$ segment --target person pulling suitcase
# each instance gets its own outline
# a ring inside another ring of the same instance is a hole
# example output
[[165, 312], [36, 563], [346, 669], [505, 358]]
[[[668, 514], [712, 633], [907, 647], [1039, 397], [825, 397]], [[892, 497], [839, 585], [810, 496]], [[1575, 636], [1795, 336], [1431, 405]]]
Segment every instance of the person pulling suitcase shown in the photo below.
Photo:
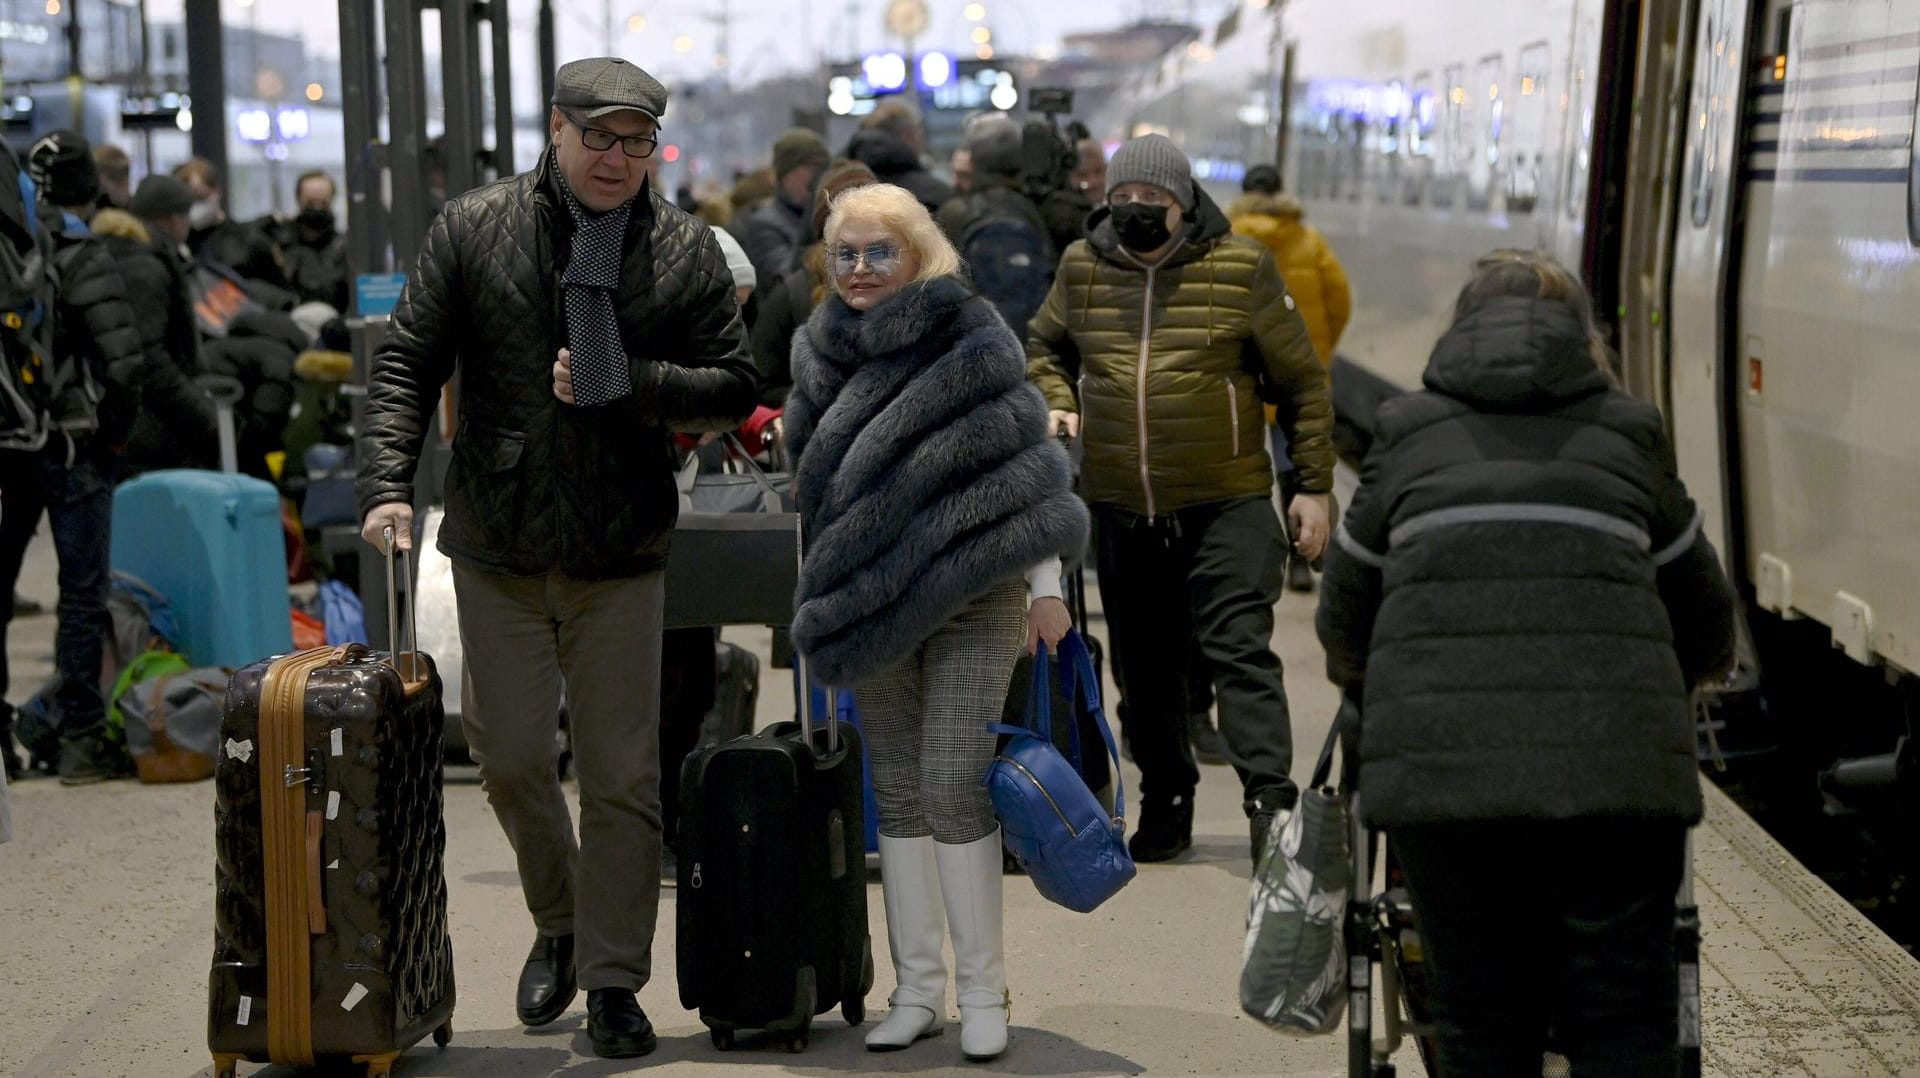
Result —
[[[658, 716], [665, 565], [677, 501], [665, 447], [669, 431], [720, 431], [737, 427], [755, 406], [754, 372], [727, 262], [710, 230], [654, 191], [649, 177], [669, 92], [647, 72], [619, 58], [568, 62], [557, 71], [547, 150], [536, 169], [452, 199], [433, 223], [371, 372], [358, 491], [366, 538], [392, 525], [410, 545], [415, 468], [441, 387], [460, 369], [459, 417], [439, 546], [451, 559], [467, 677], [461, 719], [489, 800], [511, 842], [537, 937], [518, 981], [517, 1013], [528, 1027], [552, 1023], [585, 987], [589, 1035], [596, 1054], [620, 1059], [652, 1052], [657, 1038], [635, 995], [649, 979], [663, 855]], [[554, 755], [563, 676], [582, 807], [578, 839], [557, 775]]]

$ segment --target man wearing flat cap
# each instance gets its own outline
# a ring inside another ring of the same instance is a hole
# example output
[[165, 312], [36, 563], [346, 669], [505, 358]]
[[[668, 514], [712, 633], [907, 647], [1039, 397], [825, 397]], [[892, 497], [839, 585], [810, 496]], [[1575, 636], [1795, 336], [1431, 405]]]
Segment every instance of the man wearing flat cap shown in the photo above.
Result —
[[[517, 1013], [529, 1027], [553, 1022], [584, 987], [594, 1051], [609, 1058], [643, 1055], [657, 1043], [635, 994], [648, 980], [658, 901], [662, 842], [658, 717], [664, 566], [677, 509], [667, 432], [731, 430], [755, 404], [754, 374], [726, 260], [710, 230], [652, 190], [647, 170], [668, 101], [664, 86], [625, 60], [596, 57], [560, 67], [550, 117], [550, 146], [535, 170], [453, 198], [432, 225], [371, 373], [359, 493], [365, 539], [378, 546], [387, 527], [411, 546], [415, 467], [443, 384], [460, 371], [459, 411], [439, 545], [452, 561], [466, 673], [462, 717], [489, 799], [513, 847], [537, 937], [519, 980]], [[555, 768], [557, 709], [564, 681], [582, 807], [578, 842]]]

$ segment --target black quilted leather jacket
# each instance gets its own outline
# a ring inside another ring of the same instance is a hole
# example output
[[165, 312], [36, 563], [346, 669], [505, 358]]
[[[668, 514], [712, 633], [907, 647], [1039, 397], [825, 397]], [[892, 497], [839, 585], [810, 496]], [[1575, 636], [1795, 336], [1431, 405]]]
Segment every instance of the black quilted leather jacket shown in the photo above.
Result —
[[362, 515], [381, 503], [413, 500], [413, 476], [440, 389], [459, 367], [458, 417], [439, 545], [447, 555], [489, 572], [535, 577], [557, 571], [588, 581], [637, 575], [663, 566], [678, 509], [668, 432], [722, 430], [737, 426], [755, 407], [755, 376], [726, 260], [708, 227], [644, 188], [629, 225], [616, 310], [636, 392], [598, 408], [562, 405], [553, 394], [551, 369], [567, 340], [559, 280], [570, 251], [573, 227], [547, 160], [538, 169], [450, 200], [431, 227], [371, 372], [358, 493]]

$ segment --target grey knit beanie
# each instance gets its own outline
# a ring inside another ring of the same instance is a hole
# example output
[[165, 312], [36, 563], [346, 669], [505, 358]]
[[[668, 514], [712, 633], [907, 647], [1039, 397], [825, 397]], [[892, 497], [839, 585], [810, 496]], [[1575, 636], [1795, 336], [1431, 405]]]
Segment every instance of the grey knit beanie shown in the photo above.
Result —
[[1115, 153], [1108, 166], [1108, 196], [1116, 188], [1129, 183], [1143, 183], [1159, 187], [1171, 192], [1179, 206], [1190, 211], [1195, 203], [1191, 166], [1187, 158], [1169, 138], [1158, 134], [1148, 134], [1127, 142]]

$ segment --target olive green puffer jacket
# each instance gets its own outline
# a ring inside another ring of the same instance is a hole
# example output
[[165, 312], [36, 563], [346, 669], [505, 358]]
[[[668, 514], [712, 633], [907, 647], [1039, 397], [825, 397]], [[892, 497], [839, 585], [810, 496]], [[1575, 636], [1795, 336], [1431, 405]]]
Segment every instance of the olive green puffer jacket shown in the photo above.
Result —
[[1152, 516], [1194, 505], [1269, 494], [1273, 480], [1261, 400], [1275, 403], [1305, 493], [1330, 491], [1333, 461], [1329, 438], [1332, 420], [1326, 375], [1267, 247], [1253, 240], [1231, 236], [1227, 218], [1203, 191], [1184, 244], [1153, 269], [1120, 247], [1107, 209], [1090, 218], [1089, 239], [1068, 247], [1047, 300], [1029, 328], [1029, 374], [1055, 410], [1080, 413], [1085, 441], [1084, 478], [1087, 499]]

